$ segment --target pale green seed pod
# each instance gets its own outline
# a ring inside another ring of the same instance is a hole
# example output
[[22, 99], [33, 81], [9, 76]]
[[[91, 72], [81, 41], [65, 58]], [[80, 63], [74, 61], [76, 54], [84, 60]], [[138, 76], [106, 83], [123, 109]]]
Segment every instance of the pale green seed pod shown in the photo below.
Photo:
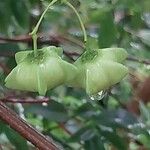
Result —
[[114, 62], [108, 61], [104, 60], [106, 61], [99, 61], [98, 63], [94, 64], [87, 64], [86, 69], [87, 67], [86, 78], [86, 92], [89, 94], [95, 94], [103, 90], [105, 90], [109, 88], [111, 86], [119, 82], [124, 78], [128, 71], [127, 67], [126, 67], [121, 64]]
[[128, 54], [127, 53], [123, 48], [106, 48], [102, 49], [99, 49], [98, 52], [99, 54], [97, 55], [99, 55], [101, 60], [104, 59], [105, 59], [121, 63], [124, 62], [124, 61], [127, 57]]
[[62, 54], [62, 49], [51, 46], [52, 47], [49, 47], [43, 48], [37, 51], [37, 55], [35, 58], [33, 51], [26, 51], [18, 52], [15, 56], [15, 60], [16, 58], [17, 65], [11, 72], [7, 77], [5, 80], [6, 84], [6, 87], [14, 89], [29, 91], [35, 92], [39, 92], [40, 95], [45, 95], [47, 90], [54, 88], [58, 86], [67, 82], [69, 82], [75, 78], [76, 72], [77, 71], [76, 67], [69, 63], [68, 63], [61, 59], [60, 55]]
[[70, 82], [69, 81], [68, 85], [85, 89], [87, 94], [91, 95], [96, 94], [101, 91], [104, 90], [108, 89], [111, 86], [119, 82], [126, 76], [128, 72], [128, 68], [121, 64], [119, 63], [122, 62], [126, 59], [127, 55], [126, 51], [122, 49], [117, 48], [115, 49], [101, 49], [93, 51], [86, 52], [79, 58], [77, 60], [74, 64], [78, 68], [78, 72], [76, 78]]

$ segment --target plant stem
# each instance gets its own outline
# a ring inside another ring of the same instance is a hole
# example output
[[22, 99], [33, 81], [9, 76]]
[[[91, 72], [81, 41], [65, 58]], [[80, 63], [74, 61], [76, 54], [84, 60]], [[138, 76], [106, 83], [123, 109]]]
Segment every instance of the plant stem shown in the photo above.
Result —
[[33, 42], [34, 54], [35, 57], [37, 54], [37, 34], [33, 34], [32, 36]]
[[67, 1], [65, 1], [66, 6], [67, 5], [74, 11], [78, 18], [81, 26], [82, 32], [83, 30], [84, 38], [84, 39], [85, 44], [87, 40], [87, 36], [86, 32], [85, 27], [81, 18], [79, 14], [73, 5]]
[[32, 36], [34, 49], [34, 54], [36, 57], [37, 45], [37, 33], [40, 25], [44, 17], [44, 16], [48, 10], [52, 5], [58, 1], [59, 0], [52, 0], [52, 2], [50, 2], [50, 3], [44, 11], [41, 16], [38, 22], [33, 30], [30, 34]]
[[19, 134], [30, 142], [38, 148], [38, 149], [43, 150], [58, 150], [62, 149], [59, 145], [55, 145], [57, 144], [50, 138], [48, 140], [45, 136], [40, 133], [35, 129], [29, 125], [28, 123], [21, 118], [13, 111], [8, 107], [1, 101], [0, 102], [0, 120], [4, 121], [7, 124], [13, 129], [19, 133]]
[[36, 99], [28, 97], [27, 98], [23, 98], [19, 99], [14, 97], [5, 97], [7, 98], [0, 99], [0, 101], [2, 101], [4, 103], [25, 103], [23, 104], [28, 103], [48, 103], [49, 101], [49, 99], [48, 98], [44, 98], [40, 99], [38, 98]]

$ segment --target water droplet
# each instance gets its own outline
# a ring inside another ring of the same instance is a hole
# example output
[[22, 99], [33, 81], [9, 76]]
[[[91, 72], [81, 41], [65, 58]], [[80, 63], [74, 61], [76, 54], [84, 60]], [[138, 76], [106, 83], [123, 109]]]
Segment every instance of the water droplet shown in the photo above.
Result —
[[44, 103], [43, 101], [42, 106], [46, 106], [45, 107], [49, 105], [45, 102]]
[[96, 100], [99, 101], [103, 99], [107, 94], [107, 91], [99, 91], [101, 92], [96, 93], [98, 94], [90, 95], [90, 99], [92, 100]]

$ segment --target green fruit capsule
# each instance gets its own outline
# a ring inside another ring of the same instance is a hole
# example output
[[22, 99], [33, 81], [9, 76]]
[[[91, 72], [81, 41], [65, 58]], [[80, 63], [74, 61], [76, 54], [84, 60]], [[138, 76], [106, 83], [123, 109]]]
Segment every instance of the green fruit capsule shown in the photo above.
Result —
[[98, 50], [98, 54], [100, 58], [101, 59], [114, 61], [120, 63], [124, 62], [124, 61], [127, 57], [128, 54], [127, 53], [123, 48], [103, 48], [105, 49], [100, 49]]
[[127, 75], [128, 71], [127, 67], [126, 67], [119, 62], [123, 62], [126, 59], [127, 55], [126, 51], [122, 49], [118, 48], [114, 49], [107, 48], [109, 49], [101, 49], [93, 51], [88, 51], [86, 52], [79, 58], [77, 60], [74, 64], [78, 69], [77, 75], [75, 79], [68, 83], [70, 85], [76, 87], [80, 87], [85, 89], [87, 93], [87, 94], [91, 95], [96, 94], [101, 91], [104, 90], [108, 89], [111, 86], [119, 82]]
[[77, 70], [76, 67], [69, 63], [68, 63], [61, 59], [62, 50], [63, 49], [51, 46], [50, 47], [46, 47], [38, 50], [36, 56], [34, 56], [34, 52], [32, 51], [24, 51], [16, 53], [15, 57], [17, 64], [17, 65], [11, 72], [7, 77], [5, 80], [6, 84], [6, 87], [13, 89], [24, 90], [26, 91], [39, 92], [40, 95], [45, 95], [47, 90], [48, 90], [65, 83], [65, 82], [69, 82], [74, 79]]

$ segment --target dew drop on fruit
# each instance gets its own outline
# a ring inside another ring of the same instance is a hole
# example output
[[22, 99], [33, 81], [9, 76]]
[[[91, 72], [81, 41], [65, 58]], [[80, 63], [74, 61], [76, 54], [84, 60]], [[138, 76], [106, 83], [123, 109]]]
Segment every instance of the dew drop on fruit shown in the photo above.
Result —
[[93, 100], [100, 101], [101, 100], [106, 96], [107, 92], [108, 91], [99, 91], [101, 92], [96, 93], [98, 94], [90, 95], [90, 99]]

